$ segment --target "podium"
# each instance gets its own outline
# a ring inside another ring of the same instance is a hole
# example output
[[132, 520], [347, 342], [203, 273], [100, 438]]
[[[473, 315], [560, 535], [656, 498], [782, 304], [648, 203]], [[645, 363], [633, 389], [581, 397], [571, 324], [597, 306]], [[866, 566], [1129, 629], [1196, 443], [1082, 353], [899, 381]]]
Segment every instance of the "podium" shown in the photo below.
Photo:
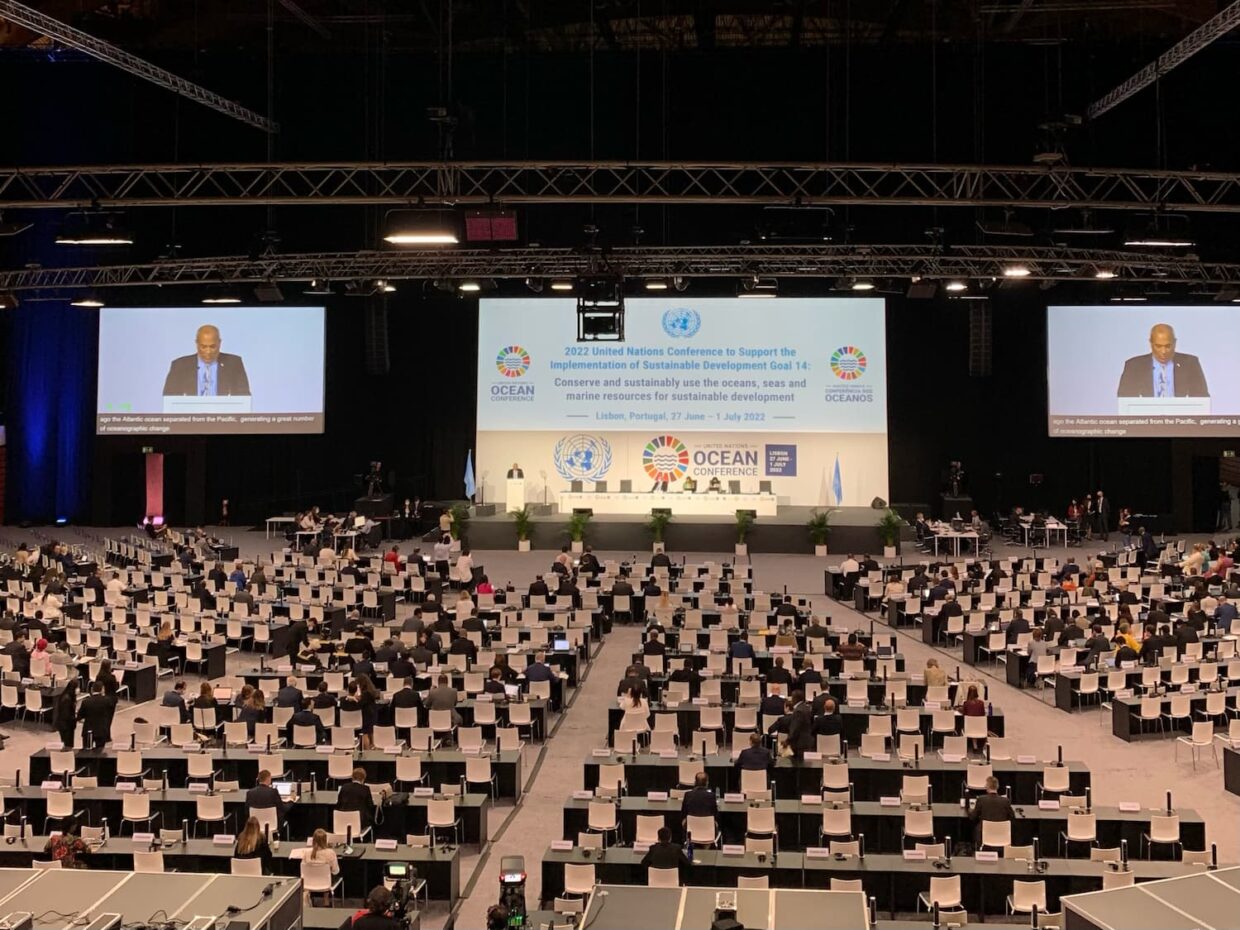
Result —
[[199, 396], [195, 395], [164, 395], [163, 400], [163, 413], [170, 414], [248, 414], [252, 412], [252, 395], [242, 395]]
[[1209, 415], [1211, 411], [1211, 401], [1209, 397], [1135, 397], [1131, 398], [1121, 397], [1118, 401], [1118, 415], [1123, 416], [1164, 416], [1187, 415]]
[[506, 506], [508, 511], [519, 510], [525, 506], [526, 502], [525, 494], [526, 486], [525, 478], [508, 478], [506, 481]]

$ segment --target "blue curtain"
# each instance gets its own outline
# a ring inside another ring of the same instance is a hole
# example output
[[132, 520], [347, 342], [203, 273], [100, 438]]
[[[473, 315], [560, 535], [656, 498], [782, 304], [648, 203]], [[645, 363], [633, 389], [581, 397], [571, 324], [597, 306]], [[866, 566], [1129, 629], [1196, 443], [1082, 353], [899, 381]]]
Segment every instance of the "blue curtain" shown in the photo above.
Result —
[[90, 495], [90, 468], [94, 427], [93, 401], [95, 390], [98, 311], [73, 308], [63, 301], [25, 301], [11, 315], [9, 374], [8, 465], [8, 519], [12, 522], [50, 523], [57, 519], [86, 520]]

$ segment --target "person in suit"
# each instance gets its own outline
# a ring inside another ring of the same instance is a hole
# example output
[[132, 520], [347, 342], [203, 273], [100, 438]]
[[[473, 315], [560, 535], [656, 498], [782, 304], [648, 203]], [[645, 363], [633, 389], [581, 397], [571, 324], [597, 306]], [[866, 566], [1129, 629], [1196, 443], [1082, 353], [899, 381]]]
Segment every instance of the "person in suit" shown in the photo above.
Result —
[[524, 669], [524, 675], [527, 682], [532, 682], [549, 681], [554, 677], [554, 673], [550, 667], [546, 662], [544, 653], [537, 653], [534, 660]]
[[842, 735], [843, 729], [842, 717], [838, 711], [838, 706], [834, 698], [828, 694], [821, 705], [821, 713], [814, 717], [813, 730], [814, 735]]
[[768, 690], [760, 705], [760, 715], [765, 716], [776, 717], [785, 714], [786, 697], [782, 686], [773, 686], [768, 678]]
[[682, 800], [681, 812], [683, 817], [696, 816], [705, 816], [716, 817], [718, 812], [718, 804], [716, 795], [709, 785], [708, 777], [705, 772], [699, 771], [694, 778], [694, 786], [686, 792]]
[[781, 693], [786, 693], [786, 689], [790, 689], [793, 679], [791, 674], [785, 667], [784, 658], [781, 656], [777, 656], [774, 661], [774, 665], [769, 668], [765, 676], [768, 686], [775, 685], [781, 686]]
[[806, 656], [803, 661], [801, 671], [797, 681], [797, 688], [805, 690], [807, 685], [814, 684], [821, 686], [823, 682], [822, 675], [816, 668], [814, 661], [811, 657]]
[[301, 689], [291, 684], [286, 683], [278, 690], [275, 702], [275, 706], [280, 707], [300, 708], [302, 702], [303, 696]]
[[666, 651], [666, 646], [659, 640], [659, 635], [656, 631], [652, 631], [643, 648], [643, 655], [665, 655]]
[[1197, 643], [1200, 641], [1197, 629], [1192, 622], [1183, 622], [1178, 624], [1175, 630], [1175, 639], [1179, 652], [1180, 659], [1184, 657], [1187, 645], [1191, 643]]
[[317, 692], [312, 700], [313, 708], [318, 709], [336, 707], [338, 703], [336, 695], [329, 690], [327, 680], [319, 681]]
[[161, 702], [161, 706], [168, 707], [174, 707], [179, 709], [181, 721], [184, 722], [188, 721], [189, 716], [185, 700], [185, 694], [187, 686], [185, 680], [180, 680], [175, 683], [173, 688], [165, 693]]
[[300, 657], [302, 648], [309, 646], [309, 628], [306, 620], [296, 620], [290, 624], [288, 633], [287, 656], [292, 664], [296, 665]]
[[111, 726], [113, 714], [113, 703], [105, 696], [102, 682], [96, 681], [91, 684], [89, 696], [83, 700], [77, 711], [77, 721], [83, 723], [83, 740], [86, 745], [101, 747], [106, 746], [111, 740]]
[[740, 638], [732, 643], [729, 650], [730, 658], [737, 659], [754, 659], [755, 653], [752, 645], [748, 640], [748, 632], [742, 631]]
[[762, 736], [756, 732], [750, 734], [748, 746], [739, 753], [736, 762], [737, 768], [747, 770], [760, 770], [765, 771], [769, 769], [771, 761], [771, 754], [762, 744]]
[[1016, 608], [1013, 613], [1013, 618], [1010, 622], [1006, 632], [1006, 640], [1008, 644], [1015, 644], [1019, 636], [1030, 633], [1030, 624], [1020, 608]]
[[1152, 327], [1149, 337], [1150, 352], [1126, 360], [1117, 391], [1117, 397], [1210, 397], [1208, 386], [1198, 356], [1176, 352], [1176, 337], [1173, 327], [1165, 323], [1159, 323]]
[[813, 750], [815, 745], [813, 726], [812, 708], [804, 699], [803, 691], [795, 690], [791, 697], [792, 710], [788, 733], [785, 745], [795, 761], [800, 762], [805, 752]]
[[580, 574], [591, 575], [600, 573], [601, 567], [597, 557], [593, 552], [590, 546], [585, 546], [584, 551], [579, 560], [578, 568]]
[[976, 825], [976, 842], [980, 844], [981, 832], [981, 821], [1006, 821], [1010, 822], [1014, 820], [1014, 811], [1010, 800], [1005, 796], [998, 793], [999, 782], [993, 775], [986, 779], [984, 794], [977, 798], [970, 813], [970, 818]]
[[288, 729], [288, 740], [291, 745], [293, 741], [294, 728], [298, 726], [305, 727], [314, 727], [316, 736], [316, 742], [321, 743], [326, 733], [322, 720], [313, 708], [313, 700], [309, 698], [303, 698], [300, 704], [300, 709], [295, 712], [289, 720]]
[[549, 590], [546, 581], [540, 576], [531, 583], [528, 590], [529, 597], [541, 596], [545, 597], [549, 594]]
[[665, 551], [653, 554], [651, 561], [652, 568], [669, 568], [671, 565], [671, 560]]
[[506, 477], [509, 479], [524, 479], [524, 473], [518, 463], [514, 462], [512, 466], [508, 471]]
[[618, 580], [613, 583], [611, 590], [613, 596], [631, 596], [635, 593], [633, 587], [627, 576], [621, 576]]
[[461, 719], [456, 707], [458, 697], [456, 689], [451, 686], [448, 674], [439, 674], [437, 681], [437, 685], [429, 691], [425, 702], [428, 710], [451, 710], [454, 724], [459, 726]]
[[268, 770], [264, 769], [259, 772], [256, 785], [246, 793], [246, 804], [247, 810], [264, 809], [276, 809], [278, 822], [282, 822], [286, 815], [290, 805], [284, 801], [278, 791], [272, 784], [272, 773]]
[[1109, 540], [1110, 511], [1110, 505], [1102, 490], [1097, 490], [1095, 504], [1095, 528], [1104, 541]]
[[92, 592], [91, 603], [101, 605], [104, 603], [106, 595], [106, 588], [100, 573], [97, 569], [95, 572], [88, 576], [85, 582], [84, 587]]
[[1239, 616], [1236, 605], [1230, 602], [1226, 594], [1221, 594], [1218, 598], [1218, 602], [1215, 608], [1213, 615], [1215, 622], [1221, 626], [1225, 630], [1230, 629], [1230, 624]]
[[1100, 625], [1094, 624], [1091, 629], [1092, 635], [1087, 644], [1087, 651], [1081, 662], [1083, 668], [1096, 668], [1102, 659], [1103, 654], [1109, 652], [1111, 648], [1111, 643], [1103, 633]]
[[355, 811], [360, 812], [362, 830], [373, 825], [375, 808], [372, 794], [366, 783], [366, 770], [360, 767], [353, 770], [351, 781], [341, 786], [338, 795], [336, 810], [343, 811]]
[[788, 617], [795, 618], [797, 615], [797, 610], [790, 595], [785, 595], [782, 602], [776, 608], [774, 613], [778, 617]]
[[163, 388], [163, 396], [249, 396], [251, 391], [244, 363], [240, 356], [221, 352], [221, 337], [218, 327], [207, 323], [197, 330], [195, 339], [196, 353], [176, 358], [171, 363]]
[[489, 694], [502, 696], [506, 693], [501, 669], [497, 667], [492, 667], [489, 671], [487, 680], [484, 683], [483, 692]]
[[414, 687], [414, 681], [413, 677], [406, 677], [402, 688], [391, 695], [389, 704], [393, 708], [421, 708], [422, 702], [420, 697]]
[[679, 869], [688, 869], [692, 864], [685, 854], [681, 846], [671, 841], [672, 833], [668, 827], [660, 827], [657, 833], [658, 842], [651, 845], [641, 861], [641, 865], [648, 868]]

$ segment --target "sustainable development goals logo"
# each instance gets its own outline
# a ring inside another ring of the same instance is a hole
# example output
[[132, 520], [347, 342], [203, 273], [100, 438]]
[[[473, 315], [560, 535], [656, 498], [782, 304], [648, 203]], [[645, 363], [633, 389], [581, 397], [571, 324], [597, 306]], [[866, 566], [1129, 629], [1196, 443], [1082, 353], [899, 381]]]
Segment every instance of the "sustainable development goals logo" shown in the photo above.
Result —
[[677, 438], [668, 434], [652, 438], [646, 445], [642, 454], [642, 465], [647, 475], [653, 480], [659, 482], [670, 482], [678, 480], [686, 474], [690, 459], [688, 448]]
[[531, 358], [528, 352], [520, 345], [510, 345], [499, 350], [496, 357], [496, 367], [503, 376], [510, 378], [517, 378], [525, 375], [531, 365]]
[[862, 350], [854, 346], [848, 345], [837, 348], [830, 357], [830, 369], [839, 380], [850, 381], [860, 378], [866, 369], [868, 362]]

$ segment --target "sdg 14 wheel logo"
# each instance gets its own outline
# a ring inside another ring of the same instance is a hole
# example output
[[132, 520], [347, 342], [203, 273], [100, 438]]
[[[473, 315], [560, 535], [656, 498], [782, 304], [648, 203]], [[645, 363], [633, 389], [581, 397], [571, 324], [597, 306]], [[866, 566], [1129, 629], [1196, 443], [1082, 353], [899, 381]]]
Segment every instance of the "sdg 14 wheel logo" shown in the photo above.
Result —
[[849, 381], [859, 379], [867, 367], [867, 358], [859, 348], [850, 345], [837, 348], [830, 357], [830, 367], [835, 376], [840, 380]]
[[500, 349], [496, 357], [496, 365], [499, 372], [504, 376], [510, 378], [518, 378], [527, 373], [531, 363], [531, 358], [528, 352], [520, 345], [512, 345]]

